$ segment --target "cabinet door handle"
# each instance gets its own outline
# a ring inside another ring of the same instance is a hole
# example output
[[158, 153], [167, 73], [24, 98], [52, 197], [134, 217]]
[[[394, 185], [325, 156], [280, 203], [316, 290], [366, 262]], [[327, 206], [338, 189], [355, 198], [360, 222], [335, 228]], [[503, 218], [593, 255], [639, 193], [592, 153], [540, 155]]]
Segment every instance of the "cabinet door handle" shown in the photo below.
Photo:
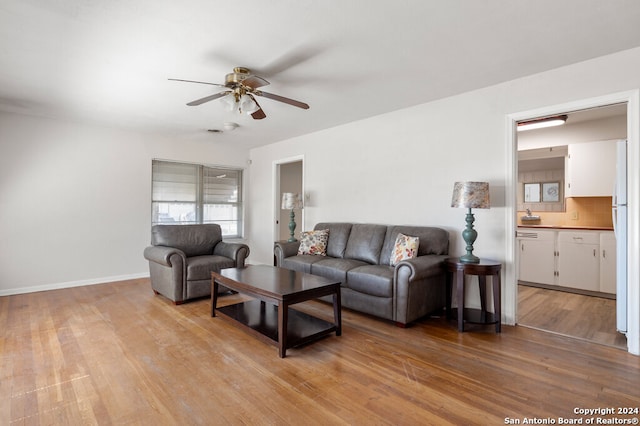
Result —
[[593, 249], [593, 256], [596, 257], [597, 256], [596, 251], [596, 249]]
[[604, 249], [602, 251], [602, 257], [605, 258], [606, 258], [606, 253]]

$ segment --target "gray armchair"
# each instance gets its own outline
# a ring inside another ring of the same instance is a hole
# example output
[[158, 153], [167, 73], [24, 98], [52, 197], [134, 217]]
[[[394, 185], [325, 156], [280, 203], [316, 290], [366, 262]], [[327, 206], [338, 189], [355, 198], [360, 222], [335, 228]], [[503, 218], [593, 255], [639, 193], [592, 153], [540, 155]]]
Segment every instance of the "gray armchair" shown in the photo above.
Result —
[[[149, 262], [151, 283], [153, 291], [170, 299], [177, 305], [194, 298], [209, 296], [211, 291], [211, 272], [230, 267], [243, 267], [250, 251], [247, 245], [239, 243], [231, 243], [222, 241], [222, 235], [220, 226], [216, 224], [198, 224], [196, 225], [156, 225], [152, 226], [151, 245], [144, 250], [144, 256]], [[220, 285], [220, 292], [229, 291]]]

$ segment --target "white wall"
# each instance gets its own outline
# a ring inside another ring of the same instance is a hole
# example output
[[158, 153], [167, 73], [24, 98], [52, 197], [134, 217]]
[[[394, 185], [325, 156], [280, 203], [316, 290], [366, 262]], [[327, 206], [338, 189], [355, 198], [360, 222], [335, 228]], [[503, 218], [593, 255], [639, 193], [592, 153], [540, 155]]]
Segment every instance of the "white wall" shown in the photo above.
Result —
[[0, 295], [95, 283], [148, 275], [148, 266], [142, 254], [150, 239], [151, 159], [155, 158], [246, 167], [248, 154], [245, 150], [189, 140], [177, 140], [157, 135], [147, 135], [106, 128], [12, 114], [0, 114], [0, 254]]
[[[640, 88], [640, 48], [626, 51], [418, 106], [254, 149], [250, 153], [252, 161], [250, 187], [252, 210], [249, 216], [251, 227], [252, 262], [271, 262], [274, 235], [271, 224], [274, 216], [265, 213], [272, 210], [271, 163], [279, 159], [299, 155], [305, 155], [305, 189], [312, 197], [305, 208], [306, 230], [319, 221], [348, 221], [441, 226], [451, 231], [451, 255], [461, 255], [464, 247], [460, 233], [464, 226], [464, 210], [449, 208], [453, 183], [460, 180], [489, 181], [491, 190], [491, 210], [474, 210], [479, 236], [473, 253], [505, 262], [505, 267], [513, 271], [513, 239], [508, 224], [514, 222], [515, 211], [506, 208], [505, 197], [514, 198], [515, 192], [506, 194], [505, 188], [512, 188], [513, 147], [508, 148], [510, 127], [506, 125], [509, 114]], [[514, 301], [515, 283], [506, 282], [504, 298]], [[516, 318], [512, 301], [503, 313], [511, 324]]]

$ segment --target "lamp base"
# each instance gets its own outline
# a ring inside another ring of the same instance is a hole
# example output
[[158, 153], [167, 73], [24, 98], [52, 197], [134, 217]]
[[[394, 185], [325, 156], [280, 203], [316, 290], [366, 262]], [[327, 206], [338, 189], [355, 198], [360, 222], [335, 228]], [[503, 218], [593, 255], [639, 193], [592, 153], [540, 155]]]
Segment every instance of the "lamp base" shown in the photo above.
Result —
[[462, 256], [459, 259], [461, 263], [480, 263], [480, 258], [474, 255], [470, 254], [466, 254]]
[[298, 241], [294, 236], [295, 229], [296, 227], [294, 210], [292, 209], [290, 213], [290, 224], [289, 222], [290, 238], [286, 241], [291, 242], [296, 242]]
[[466, 244], [466, 254], [460, 257], [460, 262], [465, 263], [479, 263], [480, 259], [472, 253], [473, 251], [473, 244], [477, 238], [477, 233], [473, 227], [474, 220], [474, 216], [470, 207], [465, 219], [466, 223], [466, 227], [462, 234], [463, 239]]

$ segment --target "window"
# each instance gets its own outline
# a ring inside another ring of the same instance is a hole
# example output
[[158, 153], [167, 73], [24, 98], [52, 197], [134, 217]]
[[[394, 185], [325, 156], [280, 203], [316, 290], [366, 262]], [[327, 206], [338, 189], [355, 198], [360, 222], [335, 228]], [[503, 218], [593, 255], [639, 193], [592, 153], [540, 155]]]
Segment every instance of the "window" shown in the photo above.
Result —
[[216, 223], [221, 226], [223, 237], [240, 237], [242, 232], [242, 170], [193, 164], [153, 160], [152, 165], [152, 224], [185, 224]]

